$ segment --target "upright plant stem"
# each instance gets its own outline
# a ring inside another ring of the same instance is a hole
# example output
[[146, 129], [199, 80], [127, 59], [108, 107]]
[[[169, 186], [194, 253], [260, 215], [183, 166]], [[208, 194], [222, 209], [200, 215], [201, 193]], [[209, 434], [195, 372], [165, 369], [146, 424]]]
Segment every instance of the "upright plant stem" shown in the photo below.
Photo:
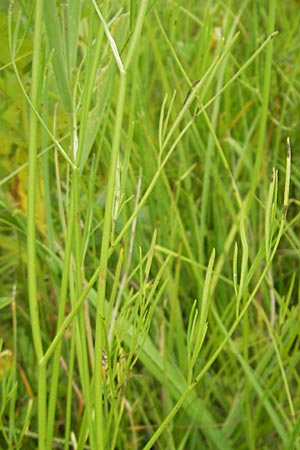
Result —
[[126, 73], [120, 73], [120, 78], [119, 95], [116, 116], [116, 122], [112, 150], [110, 168], [107, 190], [107, 194], [105, 206], [105, 213], [102, 240], [100, 263], [100, 270], [98, 288], [98, 295], [96, 317], [95, 361], [95, 408], [96, 430], [97, 449], [102, 450], [104, 447], [103, 437], [104, 433], [102, 407], [102, 393], [103, 389], [102, 382], [102, 351], [104, 339], [103, 332], [104, 306], [105, 301], [106, 285], [107, 264], [109, 257], [109, 250], [110, 236], [114, 199], [114, 191], [115, 175], [117, 164], [120, 143], [124, 105], [126, 89]]
[[[73, 236], [74, 222], [74, 205], [71, 203], [68, 216], [69, 218], [66, 241], [61, 285], [60, 293], [58, 303], [58, 311], [57, 328], [60, 328], [64, 318], [67, 295], [69, 276]], [[48, 407], [47, 442], [47, 449], [50, 450], [52, 447], [52, 442], [55, 417], [55, 410], [57, 394], [59, 373], [59, 364], [62, 348], [62, 342], [60, 342], [55, 351], [51, 369], [51, 377], [49, 398]], [[40, 364], [44, 366], [45, 364]]]
[[[84, 312], [81, 307], [77, 315], [77, 321], [75, 326], [76, 338], [76, 346], [81, 382], [85, 400], [85, 406], [87, 411], [89, 426], [89, 440], [92, 449], [99, 448], [95, 444], [95, 436], [93, 424], [93, 417], [91, 393], [89, 373], [88, 355], [84, 319]], [[80, 224], [79, 186], [79, 170], [74, 170], [72, 180], [72, 201], [74, 205], [74, 212], [75, 224], [74, 222], [73, 252], [75, 265], [74, 284], [74, 291], [71, 297], [72, 306], [74, 307], [78, 300], [82, 289], [81, 270], [81, 247]]]
[[[107, 267], [108, 261], [110, 254], [110, 239], [114, 201], [115, 189], [115, 177], [117, 166], [120, 145], [122, 126], [126, 89], [126, 72], [128, 69], [138, 42], [147, 8], [148, 0], [142, 0], [134, 31], [125, 62], [124, 69], [121, 61], [114, 55], [119, 68], [120, 75], [119, 84], [119, 90], [112, 148], [105, 206], [105, 211], [102, 240], [99, 273], [98, 292], [96, 318], [95, 347], [95, 410], [97, 450], [104, 450], [104, 428], [102, 402], [103, 393], [102, 372], [102, 351], [104, 340], [103, 326], [104, 318], [104, 309], [106, 289]], [[96, 4], [95, 6], [98, 14], [103, 22]]]
[[[36, 251], [36, 225], [35, 221], [36, 205], [37, 154], [37, 144], [38, 120], [33, 108], [38, 109], [38, 96], [39, 90], [40, 68], [41, 41], [42, 33], [42, 22], [43, 0], [36, 0], [35, 23], [35, 27], [33, 51], [32, 83], [31, 96], [31, 102], [34, 107], [30, 109], [29, 118], [29, 143], [28, 166], [28, 193], [27, 216], [27, 248], [28, 270], [28, 292], [30, 312], [30, 317], [34, 348], [37, 359], [40, 360], [43, 356], [43, 350], [38, 308], [37, 295]], [[39, 450], [44, 450], [45, 446], [46, 430], [46, 367], [38, 366], [38, 422]]]

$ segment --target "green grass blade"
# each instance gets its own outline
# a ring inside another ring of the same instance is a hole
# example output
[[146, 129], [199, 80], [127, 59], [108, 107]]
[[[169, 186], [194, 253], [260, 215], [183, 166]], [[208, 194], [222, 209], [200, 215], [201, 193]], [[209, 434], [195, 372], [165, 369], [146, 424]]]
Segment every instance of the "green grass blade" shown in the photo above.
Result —
[[[52, 63], [56, 81], [62, 103], [68, 112], [72, 112], [73, 108], [71, 92], [70, 77], [70, 73], [68, 73], [68, 68], [66, 55], [64, 54], [65, 40], [63, 39], [60, 22], [56, 4], [54, 1], [44, 1], [44, 15], [45, 25], [49, 46], [49, 50], [53, 52]], [[79, 3], [78, 1], [73, 3]]]

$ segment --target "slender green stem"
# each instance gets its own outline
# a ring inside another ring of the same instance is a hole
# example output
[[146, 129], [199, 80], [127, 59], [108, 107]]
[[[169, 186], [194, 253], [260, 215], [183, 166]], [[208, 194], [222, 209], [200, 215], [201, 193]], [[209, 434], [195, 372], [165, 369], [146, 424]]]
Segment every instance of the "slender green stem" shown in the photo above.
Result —
[[[28, 159], [29, 163], [28, 168], [28, 193], [27, 216], [27, 246], [28, 268], [28, 291], [33, 341], [37, 358], [40, 359], [43, 355], [42, 339], [40, 329], [37, 295], [36, 250], [36, 197], [37, 165], [37, 145], [38, 123], [35, 115], [31, 108], [30, 113], [29, 150]], [[35, 106], [38, 102], [39, 86], [39, 71], [40, 59], [41, 39], [42, 17], [42, 0], [36, 1], [36, 14], [35, 25], [36, 29], [34, 42], [33, 57], [32, 83], [31, 100]]]
[[142, 0], [140, 6], [139, 12], [135, 26], [133, 35], [130, 44], [128, 52], [126, 56], [125, 62], [124, 65], [126, 71], [129, 67], [135, 51], [137, 46], [138, 42], [141, 32], [148, 5], [148, 0]]
[[[72, 201], [68, 215], [69, 219], [67, 233], [67, 237], [65, 249], [65, 254], [62, 273], [62, 277], [60, 293], [58, 301], [58, 310], [57, 329], [60, 329], [64, 318], [68, 287], [71, 256], [73, 238], [74, 218], [74, 206]], [[54, 426], [56, 401], [57, 395], [59, 371], [59, 365], [62, 348], [62, 343], [59, 341], [55, 351], [52, 365], [50, 389], [48, 409], [48, 422], [47, 445], [48, 450], [52, 449], [52, 441]], [[45, 367], [49, 358], [46, 359], [44, 364], [41, 364], [41, 361], [45, 361], [43, 357], [39, 362], [41, 367]]]
[[98, 288], [98, 293], [96, 317], [95, 360], [95, 414], [97, 438], [97, 449], [102, 450], [104, 447], [103, 437], [104, 433], [104, 427], [102, 409], [102, 397], [103, 393], [102, 384], [102, 350], [104, 342], [103, 328], [104, 312], [104, 308], [106, 289], [107, 265], [109, 257], [109, 252], [110, 236], [112, 219], [114, 200], [114, 189], [115, 175], [119, 151], [122, 126], [123, 114], [126, 90], [126, 75], [121, 72], [120, 75], [118, 104], [117, 106], [116, 119], [110, 166], [110, 170], [107, 188], [107, 194], [105, 206], [105, 215], [103, 229], [100, 263], [100, 268]]
[[[29, 164], [28, 171], [28, 194], [27, 217], [27, 247], [28, 269], [28, 291], [31, 323], [33, 342], [37, 359], [40, 360], [43, 355], [43, 350], [37, 299], [37, 281], [36, 258], [36, 200], [37, 160], [38, 120], [35, 112], [38, 108], [40, 72], [40, 56], [41, 52], [43, 0], [36, 0], [34, 44], [33, 49], [33, 59], [32, 78], [31, 101], [33, 106], [30, 110], [29, 119], [29, 149], [28, 160]], [[39, 431], [39, 450], [45, 450], [46, 434], [46, 368], [39, 366], [38, 373], [38, 409]]]
[[65, 431], [65, 440], [64, 449], [69, 450], [70, 434], [71, 430], [72, 410], [72, 386], [74, 375], [75, 348], [75, 334], [73, 333], [71, 337], [70, 353], [69, 362], [69, 368], [68, 383], [66, 393], [67, 400], [66, 403], [66, 410]]
[[[104, 309], [106, 289], [107, 267], [109, 256], [109, 250], [113, 211], [115, 196], [115, 177], [119, 153], [126, 91], [126, 74], [123, 65], [113, 41], [108, 31], [105, 26], [105, 31], [110, 42], [120, 72], [118, 100], [110, 164], [106, 198], [100, 261], [100, 270], [98, 288], [98, 294], [96, 316], [95, 351], [95, 413], [97, 440], [97, 449], [102, 450], [104, 447], [104, 428], [102, 402], [103, 391], [102, 374], [102, 352], [104, 341], [104, 331], [103, 327], [104, 315]], [[126, 60], [126, 69], [128, 69], [134, 50], [136, 47], [147, 7], [148, 1], [144, 0], [141, 5], [135, 30], [128, 54]], [[98, 8], [96, 8], [98, 14], [103, 24], [105, 24]]]
[[[78, 357], [81, 381], [84, 395], [88, 418], [89, 428], [89, 437], [91, 448], [98, 448], [95, 444], [95, 436], [92, 406], [93, 404], [91, 394], [89, 371], [87, 346], [84, 322], [84, 312], [82, 307], [76, 317], [77, 319], [75, 326], [77, 359]], [[74, 216], [75, 220], [73, 241], [74, 257], [75, 270], [74, 283], [74, 294], [71, 293], [72, 307], [76, 304], [80, 296], [82, 289], [82, 275], [81, 268], [82, 264], [81, 257], [80, 215], [79, 198], [79, 170], [74, 170], [72, 186], [73, 190], [72, 201], [74, 204]]]

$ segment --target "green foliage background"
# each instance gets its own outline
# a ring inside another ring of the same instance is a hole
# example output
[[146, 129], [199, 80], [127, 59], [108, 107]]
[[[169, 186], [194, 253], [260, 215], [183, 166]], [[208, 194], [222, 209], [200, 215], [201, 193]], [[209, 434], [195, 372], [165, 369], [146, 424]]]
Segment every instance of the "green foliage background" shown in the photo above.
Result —
[[[300, 13], [298, 2], [175, 1], [43, 2], [42, 34], [37, 37], [35, 20], [38, 1], [20, 0], [0, 3], [0, 180], [0, 229], [1, 323], [0, 386], [0, 448], [69, 448], [70, 439], [76, 440], [78, 448], [115, 449], [289, 449], [300, 448], [299, 435], [299, 106], [299, 49], [298, 28]], [[28, 166], [32, 149], [32, 132], [34, 120], [38, 123], [35, 136], [37, 149], [34, 211], [30, 210]], [[34, 239], [37, 296], [31, 291], [28, 239], [31, 216], [36, 228]], [[41, 38], [39, 74], [34, 78], [34, 45]], [[39, 357], [32, 334], [38, 333], [46, 362]], [[104, 347], [108, 360], [99, 377], [99, 365]], [[292, 153], [292, 172], [289, 168], [288, 137]], [[28, 101], [37, 85], [36, 103]], [[39, 324], [35, 321], [31, 306], [38, 312]], [[70, 312], [72, 319], [60, 333]], [[119, 54], [114, 53], [110, 38], [114, 41]], [[45, 385], [41, 388], [41, 373], [45, 374]], [[145, 4], [145, 16], [139, 14]]]

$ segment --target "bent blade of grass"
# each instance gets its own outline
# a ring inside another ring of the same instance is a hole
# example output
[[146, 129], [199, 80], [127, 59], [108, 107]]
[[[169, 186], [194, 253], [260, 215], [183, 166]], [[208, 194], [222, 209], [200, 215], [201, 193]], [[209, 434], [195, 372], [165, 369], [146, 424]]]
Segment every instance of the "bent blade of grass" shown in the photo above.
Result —
[[100, 9], [95, 0], [92, 0], [95, 10], [100, 20], [104, 30], [110, 46], [115, 59], [117, 65], [121, 74], [125, 75], [126, 72], [122, 61], [116, 44], [110, 32], [107, 24], [100, 10]]
[[[284, 411], [284, 406], [276, 394], [278, 391], [274, 388], [275, 396], [269, 385], [270, 374], [274, 373], [274, 352], [273, 347], [267, 344], [255, 368], [255, 376], [261, 385], [268, 389], [268, 396], [270, 401], [272, 401], [273, 407], [280, 418], [281, 422], [285, 423], [287, 431], [291, 429], [288, 416]], [[243, 404], [245, 395], [241, 390], [236, 400], [233, 413], [227, 417], [224, 424], [224, 428], [229, 431], [228, 437], [236, 435], [238, 423], [237, 419], [242, 415], [245, 408]], [[298, 362], [292, 361], [293, 368]], [[281, 342], [283, 347], [285, 345], [284, 338]], [[260, 416], [259, 414], [256, 423], [259, 423]], [[254, 425], [254, 429], [257, 429], [258, 427]], [[297, 361], [299, 361], [299, 357], [297, 355]], [[260, 398], [261, 404], [263, 399]], [[254, 307], [258, 307], [256, 303]]]

